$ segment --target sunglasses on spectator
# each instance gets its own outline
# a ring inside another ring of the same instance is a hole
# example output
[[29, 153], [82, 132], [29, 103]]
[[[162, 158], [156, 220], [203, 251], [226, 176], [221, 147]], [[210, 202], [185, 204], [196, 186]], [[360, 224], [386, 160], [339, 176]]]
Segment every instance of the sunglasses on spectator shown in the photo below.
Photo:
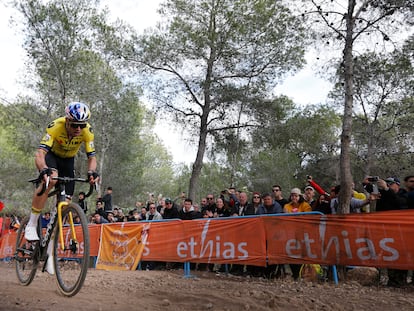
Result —
[[260, 196], [253, 196], [253, 198], [260, 198]]
[[207, 197], [207, 200], [213, 200], [213, 198], [211, 197]]
[[82, 129], [83, 129], [88, 125], [85, 123], [70, 123], [71, 128], [76, 129], [79, 127]]

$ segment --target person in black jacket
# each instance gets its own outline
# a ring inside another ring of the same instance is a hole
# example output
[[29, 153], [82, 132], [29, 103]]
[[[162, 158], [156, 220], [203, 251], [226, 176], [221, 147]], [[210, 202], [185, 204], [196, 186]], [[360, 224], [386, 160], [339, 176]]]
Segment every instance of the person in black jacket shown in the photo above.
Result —
[[179, 211], [179, 218], [182, 220], [190, 220], [194, 219], [203, 218], [202, 214], [199, 210], [198, 212], [194, 210], [193, 203], [191, 199], [190, 198], [186, 198], [184, 201], [184, 205], [183, 209]]
[[170, 219], [179, 218], [179, 214], [177, 206], [174, 203], [170, 198], [166, 198], [165, 201], [165, 207], [163, 213], [163, 219]]
[[[382, 179], [378, 179], [378, 181], [374, 182], [369, 181], [370, 176], [364, 179], [363, 184], [366, 191], [371, 194], [369, 199], [375, 198], [376, 206], [375, 210], [378, 212], [382, 211], [395, 210], [399, 210], [401, 207], [397, 195], [389, 186], [386, 181]], [[379, 193], [374, 193], [376, 192], [375, 188], [377, 187]]]
[[107, 187], [106, 193], [105, 194], [102, 198], [101, 200], [104, 204], [104, 211], [107, 212], [113, 211], [112, 192], [112, 187]]
[[78, 205], [81, 207], [85, 214], [86, 215], [88, 210], [87, 206], [87, 202], [85, 200], [85, 192], [81, 191], [80, 193], [79, 191], [78, 198]]
[[[392, 210], [398, 210], [403, 208], [396, 192], [394, 188], [393, 184], [399, 183], [399, 180], [394, 178], [380, 179], [373, 184], [372, 182], [370, 183], [367, 177], [363, 182], [365, 190], [370, 193], [373, 193], [375, 198], [376, 204], [376, 211], [378, 212]], [[407, 283], [407, 275], [408, 271], [399, 269], [387, 269], [388, 279], [387, 285], [392, 287], [396, 287], [405, 286]], [[379, 194], [375, 194], [375, 185], [378, 189]]]

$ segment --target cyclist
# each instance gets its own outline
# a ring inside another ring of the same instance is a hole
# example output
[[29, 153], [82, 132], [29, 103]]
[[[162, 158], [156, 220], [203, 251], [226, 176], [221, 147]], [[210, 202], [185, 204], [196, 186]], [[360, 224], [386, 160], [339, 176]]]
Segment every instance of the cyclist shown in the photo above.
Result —
[[[96, 161], [94, 143], [94, 135], [91, 127], [88, 121], [90, 117], [90, 111], [88, 106], [81, 102], [73, 102], [68, 105], [65, 110], [65, 116], [52, 121], [48, 126], [35, 155], [35, 164], [40, 173], [43, 182], [47, 182], [47, 176], [59, 176], [74, 177], [74, 159], [80, 148], [82, 143], [84, 143], [88, 161], [88, 178], [90, 183], [96, 183], [99, 179], [99, 175], [96, 171], [97, 162]], [[31, 212], [29, 220], [25, 230], [25, 238], [29, 241], [36, 241], [40, 239], [37, 233], [37, 227], [38, 221], [41, 211], [44, 207], [47, 200], [49, 191], [54, 187], [57, 181], [50, 179], [49, 185], [45, 192], [39, 196], [37, 195], [43, 187], [37, 187], [33, 196]], [[54, 243], [49, 243], [49, 247], [48, 252], [49, 258], [47, 262], [46, 269], [50, 274], [54, 273], [51, 255], [51, 245]], [[74, 192], [74, 182], [66, 184], [65, 190], [69, 201]]]

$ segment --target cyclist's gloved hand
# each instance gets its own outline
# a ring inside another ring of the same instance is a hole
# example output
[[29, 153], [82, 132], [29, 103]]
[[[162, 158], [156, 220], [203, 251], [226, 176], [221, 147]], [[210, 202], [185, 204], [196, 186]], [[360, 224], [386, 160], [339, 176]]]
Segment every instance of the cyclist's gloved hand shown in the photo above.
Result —
[[42, 178], [46, 175], [47, 176], [51, 176], [53, 171], [52, 168], [46, 167], [48, 168], [43, 168], [39, 173], [39, 179], [44, 179]]
[[97, 172], [93, 171], [88, 171], [88, 179], [89, 181], [94, 183], [99, 178], [99, 174]]

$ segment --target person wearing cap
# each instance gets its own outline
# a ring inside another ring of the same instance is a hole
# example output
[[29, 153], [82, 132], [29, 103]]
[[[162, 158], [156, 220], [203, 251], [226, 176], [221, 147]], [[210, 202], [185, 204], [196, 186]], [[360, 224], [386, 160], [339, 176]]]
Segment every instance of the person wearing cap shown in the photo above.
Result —
[[284, 205], [284, 212], [287, 213], [310, 212], [312, 209], [310, 205], [307, 201], [305, 201], [304, 197], [301, 192], [299, 188], [293, 188], [290, 193], [290, 202]]
[[[395, 204], [393, 209], [407, 209], [408, 205], [407, 204], [407, 196], [404, 195], [407, 193], [406, 189], [401, 189], [400, 186], [401, 183], [399, 179], [395, 177], [389, 177], [384, 180], [391, 193], [395, 194], [396, 203], [391, 202], [386, 204]], [[394, 287], [398, 287], [407, 285], [407, 279], [408, 271], [399, 269], [387, 269], [388, 281], [386, 286]], [[377, 201], [377, 212], [378, 210], [378, 206], [382, 209], [381, 205], [382, 195], [381, 199]], [[412, 191], [414, 191], [414, 176], [411, 176], [412, 184]], [[381, 194], [382, 193], [379, 185], [378, 187]], [[391, 195], [388, 196], [392, 197]]]
[[374, 187], [373, 182], [368, 181], [373, 176], [368, 176], [363, 180], [363, 184], [366, 191], [371, 194], [370, 199], [376, 201], [375, 206], [375, 211], [379, 212], [381, 211], [396, 210], [400, 209], [400, 204], [397, 197], [396, 193], [389, 187], [387, 182], [383, 179], [379, 178], [375, 183], [378, 189], [378, 194], [374, 193]]
[[389, 177], [385, 179], [385, 180], [389, 188], [396, 194], [400, 209], [407, 209], [407, 203], [406, 190], [402, 188], [401, 187], [401, 183], [399, 179], [394, 177]]
[[[312, 211], [312, 209], [309, 203], [305, 201], [300, 189], [298, 188], [293, 188], [290, 192], [290, 199], [289, 203], [285, 204], [284, 208], [284, 212], [287, 213], [293, 213], [308, 212]], [[290, 268], [292, 272], [292, 276], [294, 280], [297, 280], [299, 277], [301, 266], [301, 264], [289, 264]]]
[[400, 189], [400, 180], [397, 178], [393, 177], [389, 177], [385, 179], [386, 184], [387, 182], [388, 187], [392, 189], [395, 193], [398, 193]]
[[303, 197], [306, 202], [311, 206], [315, 203], [315, 190], [312, 186], [308, 185], [304, 188], [304, 192]]
[[166, 198], [165, 201], [165, 206], [163, 214], [163, 218], [166, 219], [170, 219], [179, 218], [178, 209], [174, 202], [169, 198]]

